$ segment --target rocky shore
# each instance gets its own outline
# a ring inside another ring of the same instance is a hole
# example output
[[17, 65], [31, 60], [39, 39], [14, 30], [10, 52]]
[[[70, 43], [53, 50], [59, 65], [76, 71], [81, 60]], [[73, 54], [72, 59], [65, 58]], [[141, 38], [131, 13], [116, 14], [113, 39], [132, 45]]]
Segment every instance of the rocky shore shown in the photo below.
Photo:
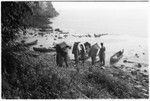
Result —
[[[42, 53], [33, 51], [33, 46], [40, 47], [45, 47], [40, 44], [36, 45], [27, 46], [24, 50], [19, 49], [11, 55], [15, 58], [15, 62], [12, 61], [14, 66], [15, 70], [12, 74], [3, 74], [3, 77], [7, 77], [2, 79], [4, 84], [3, 85], [3, 98], [42, 98], [47, 99], [51, 98], [58, 99], [96, 99], [101, 98], [106, 99], [110, 98], [114, 99], [123, 98], [140, 98], [145, 99], [149, 98], [149, 76], [147, 70], [142, 71], [141, 68], [148, 67], [148, 65], [139, 63], [132, 62], [126, 59], [122, 63], [114, 65], [108, 65], [101, 67], [99, 63], [93, 66], [92, 66], [90, 61], [86, 61], [85, 65], [79, 64], [78, 66], [74, 66], [74, 60], [70, 59], [69, 62], [69, 67], [57, 67], [55, 59], [55, 52], [50, 52]], [[64, 35], [70, 36], [67, 32], [62, 32], [62, 39], [59, 39], [60, 32], [55, 30], [51, 28], [52, 29], [43, 29], [41, 32], [41, 29], [31, 29], [26, 31], [27, 34], [18, 40], [19, 44], [23, 38], [26, 42], [30, 38], [35, 40], [45, 37], [49, 35], [54, 42], [60, 40], [65, 39]], [[52, 43], [50, 47], [51, 47], [56, 43]], [[20, 73], [18, 75], [18, 69]]]

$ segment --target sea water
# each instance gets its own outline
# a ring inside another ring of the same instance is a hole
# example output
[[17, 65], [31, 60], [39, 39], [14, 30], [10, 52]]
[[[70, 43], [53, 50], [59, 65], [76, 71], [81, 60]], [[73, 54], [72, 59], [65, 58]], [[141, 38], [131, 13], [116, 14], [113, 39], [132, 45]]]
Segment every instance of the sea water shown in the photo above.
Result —
[[[144, 3], [138, 4], [140, 3], [114, 3], [116, 4], [105, 3], [95, 2], [97, 3], [91, 2], [54, 2], [53, 4], [55, 8], [59, 13], [60, 14], [59, 16], [52, 19], [50, 20], [54, 23], [50, 26], [53, 26], [53, 28], [59, 28], [64, 31], [69, 32], [69, 36], [65, 39], [61, 39], [56, 41], [59, 42], [64, 41], [71, 45], [75, 42], [80, 41], [81, 43], [85, 42], [89, 42], [92, 44], [98, 43], [100, 45], [101, 42], [103, 42], [105, 47], [106, 47], [106, 61], [109, 62], [110, 57], [115, 53], [120, 50], [124, 49], [124, 57], [122, 58], [127, 58], [131, 61], [143, 63], [148, 63], [148, 15], [147, 17], [148, 11]], [[87, 37], [78, 38], [76, 37], [71, 36], [73, 35], [85, 35], [89, 33], [92, 37], [91, 38]], [[95, 39], [94, 34], [109, 34], [104, 36], [103, 36], [96, 38]], [[73, 56], [70, 50], [69, 55], [72, 60]], [[136, 57], [135, 54], [139, 54], [139, 58]]]
[[[37, 46], [42, 45], [44, 46], [42, 47], [52, 47], [54, 43], [59, 43], [64, 41], [71, 46], [73, 46], [73, 43], [78, 41], [82, 43], [87, 42], [91, 43], [92, 45], [96, 43], [101, 44], [99, 43], [103, 42], [105, 47], [106, 47], [106, 63], [108, 64], [111, 56], [117, 52], [123, 49], [124, 49], [124, 54], [123, 59], [127, 59], [127, 60], [135, 62], [148, 64], [148, 22], [147, 15], [148, 11], [145, 4], [141, 3], [140, 4], [134, 3], [124, 3], [119, 6], [115, 4], [104, 3], [96, 2], [97, 3], [91, 2], [53, 2], [54, 8], [59, 12], [59, 16], [49, 20], [53, 23], [49, 25], [53, 27], [53, 29], [58, 28], [62, 30], [64, 32], [69, 32], [68, 37], [66, 38], [54, 40], [54, 36], [56, 35], [60, 35], [58, 32], [54, 31], [53, 32], [42, 37], [43, 36], [37, 36], [33, 38], [32, 37], [30, 41], [38, 39], [38, 43]], [[72, 35], [86, 35], [88, 34], [92, 35], [90, 36], [92, 37], [75, 37]], [[107, 35], [95, 38], [93, 34], [107, 34]], [[69, 55], [70, 59], [74, 59], [72, 52], [72, 48], [69, 52]], [[138, 54], [139, 58], [136, 57], [135, 54]]]

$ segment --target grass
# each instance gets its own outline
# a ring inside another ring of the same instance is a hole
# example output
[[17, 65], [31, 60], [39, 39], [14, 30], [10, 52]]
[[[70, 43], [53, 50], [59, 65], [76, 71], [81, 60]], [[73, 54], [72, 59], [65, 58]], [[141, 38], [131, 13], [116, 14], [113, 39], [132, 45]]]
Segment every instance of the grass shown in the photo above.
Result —
[[[122, 76], [126, 76], [127, 74], [120, 70], [107, 67], [106, 69], [102, 69], [94, 67], [93, 66], [92, 72], [89, 72], [90, 63], [86, 62], [84, 66], [78, 65], [79, 71], [76, 70], [76, 68], [71, 60], [69, 60], [69, 66], [68, 68], [64, 67], [57, 67], [55, 63], [55, 56], [50, 54], [38, 53], [32, 52], [34, 51], [24, 50], [20, 50], [22, 51], [16, 51], [6, 55], [3, 54], [2, 60], [3, 66], [2, 64], [3, 69], [8, 69], [6, 74], [3, 70], [2, 77], [2, 98], [5, 99], [18, 99], [16, 98], [23, 99], [58, 99], [63, 98], [67, 99], [88, 98], [92, 99], [99, 98], [106, 98], [104, 99], [113, 98], [118, 98], [122, 99], [127, 98], [147, 98], [140, 95], [140, 91], [139, 91], [135, 89], [134, 88], [132, 83], [125, 79], [121, 78]], [[30, 54], [39, 54], [35, 56]], [[19, 50], [19, 46], [18, 49]]]
[[[2, 98], [9, 99], [19, 98], [24, 99], [39, 99], [37, 98], [44, 99], [55, 99], [59, 97], [62, 92], [68, 89], [67, 87], [68, 87], [65, 81], [57, 76], [57, 74], [53, 73], [50, 68], [49, 68], [45, 73], [44, 68], [47, 68], [48, 64], [44, 63], [44, 61], [42, 61], [41, 57], [35, 58], [30, 56], [26, 54], [21, 54], [21, 56], [15, 56], [11, 55], [7, 57], [13, 57], [14, 60], [12, 61], [11, 66], [12, 64], [15, 68], [14, 72], [9, 74], [7, 73], [3, 73], [2, 78]], [[10, 66], [9, 68], [11, 68]], [[6, 68], [6, 65], [5, 66]], [[6, 85], [8, 86], [5, 86]]]
[[109, 74], [103, 71], [96, 71], [92, 73], [89, 73], [86, 78], [89, 82], [100, 85], [101, 86], [103, 87], [101, 88], [106, 88], [108, 92], [109, 91], [111, 93], [112, 93], [119, 98], [123, 99], [126, 98], [140, 98], [142, 97], [138, 95], [139, 91], [138, 93], [134, 88], [133, 90], [133, 86], [123, 80], [120, 79], [109, 75]]

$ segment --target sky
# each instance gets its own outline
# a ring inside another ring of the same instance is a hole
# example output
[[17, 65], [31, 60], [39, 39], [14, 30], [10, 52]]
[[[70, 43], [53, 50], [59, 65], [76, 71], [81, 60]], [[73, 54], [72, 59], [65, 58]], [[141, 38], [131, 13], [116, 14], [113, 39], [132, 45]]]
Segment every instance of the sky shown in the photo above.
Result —
[[[139, 33], [139, 35], [143, 36], [147, 36], [148, 30], [148, 10], [149, 6], [148, 6], [147, 2], [52, 2], [55, 9], [62, 14], [61, 12], [68, 11], [68, 10], [71, 12], [72, 16], [68, 15], [69, 16], [68, 18], [69, 20], [66, 20], [67, 17], [63, 18], [59, 24], [62, 22], [65, 22], [65, 27], [69, 22], [71, 20], [70, 18], [74, 19], [75, 20], [71, 22], [74, 23], [75, 23], [77, 29], [77, 24], [79, 28], [83, 26], [79, 26], [78, 23], [75, 22], [79, 21], [75, 19], [74, 16], [76, 16], [76, 14], [80, 14], [78, 17], [85, 17], [86, 15], [86, 13], [85, 12], [88, 12], [92, 15], [94, 15], [95, 14], [91, 11], [96, 11], [101, 12], [101, 16], [98, 17], [104, 17], [104, 21], [100, 19], [97, 19], [97, 21], [99, 21], [103, 24], [100, 26], [107, 26], [102, 30], [107, 30], [108, 26], [111, 31], [119, 31], [118, 28], [120, 29], [120, 32], [129, 32]], [[94, 23], [93, 25], [94, 18], [96, 21], [96, 17], [93, 16], [92, 19], [83, 19], [82, 21], [87, 20], [85, 21], [89, 21], [93, 26], [97, 24]], [[116, 27], [113, 27], [113, 25], [116, 25]], [[79, 13], [81, 13], [84, 12], [83, 14], [82, 14]], [[90, 20], [92, 21], [90, 22], [89, 20]], [[68, 27], [70, 26], [69, 24]], [[84, 11], [82, 11], [83, 9]], [[67, 21], [67, 24], [66, 22]]]
[[81, 9], [79, 10], [86, 9], [100, 9], [98, 8], [103, 9], [121, 9], [119, 10], [124, 9], [138, 9], [136, 10], [141, 9], [145, 10], [149, 8], [148, 7], [147, 2], [52, 2], [54, 6], [57, 10], [66, 9]]
[[94, 1], [107, 2], [148, 2], [148, 0], [50, 0], [53, 1]]

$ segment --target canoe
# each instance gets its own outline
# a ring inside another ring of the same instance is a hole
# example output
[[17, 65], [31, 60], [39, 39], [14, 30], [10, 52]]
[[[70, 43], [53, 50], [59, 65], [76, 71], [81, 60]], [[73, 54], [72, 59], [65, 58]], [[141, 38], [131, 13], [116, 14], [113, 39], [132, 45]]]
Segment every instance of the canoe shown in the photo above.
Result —
[[38, 41], [39, 40], [36, 40], [31, 42], [25, 43], [24, 42], [25, 46], [29, 46], [36, 45]]
[[123, 50], [121, 51], [120, 51], [116, 53], [112, 56], [111, 56], [110, 60], [110, 64], [114, 64], [118, 62], [123, 56], [124, 50]]
[[96, 34], [93, 35], [96, 37], [100, 37], [102, 35], [100, 34], [96, 35]]
[[62, 39], [62, 37], [58, 37], [58, 39]]
[[49, 48], [37, 47], [33, 47], [34, 52], [35, 51], [42, 52], [55, 52], [55, 48]]

